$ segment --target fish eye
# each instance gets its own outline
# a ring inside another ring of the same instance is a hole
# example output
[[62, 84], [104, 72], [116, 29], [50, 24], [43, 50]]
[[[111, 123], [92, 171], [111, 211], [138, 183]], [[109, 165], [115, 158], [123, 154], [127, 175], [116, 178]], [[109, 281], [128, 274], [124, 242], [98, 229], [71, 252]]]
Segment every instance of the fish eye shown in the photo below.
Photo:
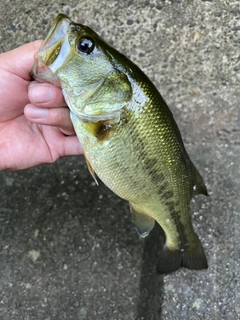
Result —
[[79, 40], [77, 44], [77, 49], [81, 52], [89, 54], [93, 51], [94, 47], [94, 43], [92, 39], [88, 38], [83, 38], [79, 39]]

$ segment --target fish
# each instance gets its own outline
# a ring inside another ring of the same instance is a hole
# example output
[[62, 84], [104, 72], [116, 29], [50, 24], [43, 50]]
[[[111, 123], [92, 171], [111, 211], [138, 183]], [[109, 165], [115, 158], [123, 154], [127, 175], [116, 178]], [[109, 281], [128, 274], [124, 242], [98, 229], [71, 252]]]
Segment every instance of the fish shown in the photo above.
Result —
[[139, 235], [144, 238], [149, 235], [156, 222], [160, 225], [166, 235], [166, 241], [160, 253], [157, 268], [159, 273], [166, 274], [177, 270], [182, 267], [194, 270], [208, 269], [208, 262], [202, 245], [193, 228], [190, 204], [191, 199], [196, 195], [201, 194], [208, 195], [203, 179], [187, 153], [178, 127], [168, 106], [156, 87], [137, 65], [109, 44], [90, 27], [74, 22], [65, 14], [59, 14], [56, 18], [45, 39], [38, 53], [31, 73], [33, 78], [38, 81], [51, 83], [61, 88], [63, 95], [70, 110], [70, 116], [76, 133], [83, 149], [88, 168], [95, 181], [100, 180], [117, 195], [129, 202], [132, 218]]

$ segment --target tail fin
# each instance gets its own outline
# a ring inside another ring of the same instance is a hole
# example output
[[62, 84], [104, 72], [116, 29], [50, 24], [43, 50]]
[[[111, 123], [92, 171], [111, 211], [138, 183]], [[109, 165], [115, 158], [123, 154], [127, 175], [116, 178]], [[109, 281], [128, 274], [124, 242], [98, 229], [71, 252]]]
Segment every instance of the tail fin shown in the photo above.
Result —
[[157, 271], [160, 273], [169, 273], [173, 272], [177, 270], [181, 267], [184, 267], [189, 269], [196, 270], [207, 269], [208, 265], [206, 257], [202, 246], [200, 241], [196, 235], [196, 240], [192, 246], [187, 246], [183, 249], [177, 250], [171, 250], [165, 245], [160, 256], [160, 260], [157, 266]]
[[170, 273], [175, 271], [179, 269], [181, 266], [181, 251], [179, 250], [172, 251], [165, 245], [161, 253], [159, 261], [157, 265], [157, 271], [162, 274]]

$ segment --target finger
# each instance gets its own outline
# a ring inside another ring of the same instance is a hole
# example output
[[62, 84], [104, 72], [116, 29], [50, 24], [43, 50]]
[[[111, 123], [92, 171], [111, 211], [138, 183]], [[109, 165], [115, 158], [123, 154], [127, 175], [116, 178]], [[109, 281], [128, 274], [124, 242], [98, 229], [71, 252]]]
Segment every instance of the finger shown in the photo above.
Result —
[[63, 133], [67, 135], [71, 135], [75, 134], [75, 132], [72, 123], [70, 119], [70, 113], [69, 109], [65, 107], [55, 108], [48, 108], [38, 107], [32, 104], [28, 104], [25, 106], [24, 113], [26, 117], [26, 118], [32, 122], [43, 125], [58, 127]]
[[49, 108], [54, 107], [52, 108], [58, 107], [67, 106], [63, 96], [62, 93], [61, 89], [51, 84], [47, 83], [41, 83], [34, 81], [32, 82], [31, 82], [28, 88], [28, 93], [29, 99], [31, 103], [37, 106], [41, 106]]
[[79, 155], [83, 154], [83, 150], [81, 145], [77, 137], [78, 136], [65, 136], [62, 134], [57, 130], [53, 130], [53, 128], [49, 127], [44, 127], [42, 132], [44, 136], [49, 147], [49, 151], [51, 152], [52, 163], [61, 157], [73, 155]]
[[43, 41], [42, 40], [38, 40], [26, 44], [19, 47], [8, 52], [2, 54], [2, 59], [4, 59], [4, 63], [7, 69], [8, 70], [14, 73], [24, 79], [29, 81], [31, 80], [30, 71], [33, 65], [36, 58], [37, 52], [38, 52]]
[[61, 150], [61, 154], [60, 155], [61, 157], [65, 156], [76, 155], [81, 155], [83, 154], [83, 150], [77, 137], [75, 136], [69, 136], [67, 137], [63, 136], [62, 138], [61, 145], [61, 149], [59, 146], [59, 150]]

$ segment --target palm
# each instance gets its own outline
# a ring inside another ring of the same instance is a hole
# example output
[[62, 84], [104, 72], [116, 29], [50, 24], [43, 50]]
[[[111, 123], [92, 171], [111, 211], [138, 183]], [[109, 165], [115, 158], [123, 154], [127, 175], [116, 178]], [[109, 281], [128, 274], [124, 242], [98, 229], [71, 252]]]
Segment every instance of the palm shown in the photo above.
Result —
[[28, 121], [23, 114], [13, 119], [6, 122], [7, 123], [0, 124], [0, 128], [1, 140], [4, 141], [4, 145], [1, 149], [1, 155], [2, 161], [6, 161], [9, 170], [14, 170], [21, 168], [36, 166], [41, 163], [52, 162], [61, 156], [58, 150], [56, 142], [62, 135], [58, 129], [39, 125]]

